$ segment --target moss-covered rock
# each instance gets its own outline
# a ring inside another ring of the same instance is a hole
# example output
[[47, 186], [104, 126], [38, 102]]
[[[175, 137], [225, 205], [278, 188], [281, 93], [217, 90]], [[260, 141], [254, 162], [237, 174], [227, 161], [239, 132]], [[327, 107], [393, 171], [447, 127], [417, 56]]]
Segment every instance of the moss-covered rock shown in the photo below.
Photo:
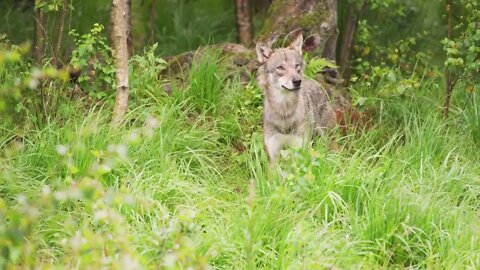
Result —
[[326, 33], [322, 33], [321, 25], [328, 18], [329, 13], [324, 1], [308, 0], [274, 0], [271, 5], [263, 28], [256, 37], [257, 40], [268, 40], [270, 36], [274, 33], [279, 36], [279, 40], [283, 41], [286, 36], [293, 31], [301, 29], [305, 36], [316, 35], [321, 37]]

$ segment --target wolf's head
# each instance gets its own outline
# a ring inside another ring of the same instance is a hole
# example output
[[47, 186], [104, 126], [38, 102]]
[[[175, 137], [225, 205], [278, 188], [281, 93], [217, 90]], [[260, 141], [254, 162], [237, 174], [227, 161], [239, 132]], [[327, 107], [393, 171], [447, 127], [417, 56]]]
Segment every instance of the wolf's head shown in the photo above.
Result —
[[267, 88], [271, 88], [281, 90], [285, 89], [291, 91], [295, 91], [300, 89], [302, 81], [303, 63], [302, 53], [303, 37], [304, 36], [300, 35], [287, 47], [273, 50], [267, 45], [261, 42], [257, 43], [256, 49], [258, 60], [263, 66], [264, 77], [265, 83]]

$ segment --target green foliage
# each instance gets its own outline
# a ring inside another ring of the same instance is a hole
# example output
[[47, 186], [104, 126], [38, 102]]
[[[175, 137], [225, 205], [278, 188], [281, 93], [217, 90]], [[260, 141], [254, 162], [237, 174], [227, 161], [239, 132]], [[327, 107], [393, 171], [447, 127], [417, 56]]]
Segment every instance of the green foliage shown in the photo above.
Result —
[[[466, 13], [462, 16], [462, 20], [451, 31], [455, 31], [457, 35], [452, 39], [445, 38], [442, 41], [447, 58], [444, 64], [446, 68], [456, 74], [468, 92], [480, 91], [480, 84], [478, 79], [480, 75], [480, 17], [479, 4], [475, 1], [466, 0], [464, 1], [460, 1], [465, 7]], [[449, 7], [453, 9], [455, 7]]]
[[[134, 30], [139, 38], [144, 38], [146, 44], [158, 43], [161, 54], [173, 55], [189, 51], [196, 50], [199, 46], [223, 42], [235, 42], [235, 17], [234, 13], [233, 2], [221, 0], [166, 0], [156, 1], [156, 8], [152, 9], [151, 0], [140, 3], [136, 9], [141, 15], [137, 16], [142, 23], [138, 28]], [[151, 17], [155, 15], [156, 21], [153, 21], [153, 30], [151, 26]], [[136, 3], [133, 2], [134, 10]]]
[[149, 48], [145, 50], [143, 55], [134, 55], [129, 61], [129, 84], [131, 100], [133, 102], [147, 102], [152, 98], [158, 101], [165, 93], [163, 86], [166, 80], [159, 76], [160, 72], [164, 70], [167, 66], [165, 60], [155, 55], [155, 51], [157, 48], [158, 44], [154, 44]]
[[[437, 1], [423, 1], [407, 0], [405, 1], [367, 1], [367, 7], [365, 12], [358, 22], [353, 49], [351, 68], [353, 72], [349, 78], [352, 84], [375, 85], [391, 71], [409, 74], [414, 73], [419, 76], [430, 71], [435, 64], [439, 64], [436, 56], [441, 54], [441, 49], [436, 38], [444, 35], [439, 26], [441, 22], [439, 13], [441, 4]], [[340, 4], [340, 16], [345, 13], [347, 6]], [[355, 1], [358, 7], [362, 1]]]
[[[205, 53], [196, 65], [203, 70], [192, 69], [188, 78], [198, 80], [179, 85], [172, 96], [156, 94], [160, 89], [153, 86], [142, 93], [142, 80], [158, 83], [153, 74], [164, 67], [164, 62], [154, 55], [154, 47], [131, 60], [131, 77], [136, 79], [134, 91], [142, 97], [128, 115], [126, 125], [116, 131], [108, 127], [109, 108], [73, 111], [63, 122], [51, 121], [43, 128], [20, 132], [1, 122], [0, 138], [0, 213], [0, 263], [7, 268], [26, 267], [48, 268], [57, 265], [100, 268], [117, 268], [123, 266], [152, 269], [258, 268], [292, 269], [302, 265], [309, 269], [321, 269], [330, 267], [378, 269], [391, 268], [473, 268], [479, 263], [478, 214], [476, 208], [480, 194], [478, 147], [474, 134], [478, 129], [478, 112], [457, 109], [447, 124], [434, 110], [440, 106], [437, 94], [441, 77], [414, 77], [417, 84], [411, 93], [380, 98], [364, 85], [355, 89], [362, 95], [382, 105], [376, 123], [369, 131], [338, 139], [339, 151], [327, 151], [325, 142], [318, 140], [312, 148], [284, 151], [279, 173], [267, 172], [268, 164], [263, 148], [261, 126], [262, 94], [253, 81], [242, 85], [237, 78], [225, 79], [218, 55]], [[374, 86], [376, 93], [409, 78], [396, 72]], [[188, 93], [196, 88], [199, 93]]]
[[467, 97], [467, 101], [464, 106], [463, 112], [463, 116], [466, 126], [467, 133], [470, 133], [472, 137], [474, 142], [478, 145], [480, 145], [480, 101], [475, 91]]
[[[369, 15], [360, 24], [352, 91], [353, 103], [361, 109], [375, 109], [372, 127], [337, 139], [339, 151], [327, 151], [327, 141], [316, 140], [312, 147], [283, 151], [279, 168], [269, 167], [263, 147], [261, 126], [263, 94], [253, 79], [247, 83], [228, 76], [229, 70], [217, 52], [200, 50], [191, 67], [176, 85], [161, 75], [167, 64], [155, 52], [169, 53], [191, 49], [210, 40], [228, 40], [233, 38], [231, 9], [223, 9], [228, 4], [208, 5], [218, 0], [164, 1], [157, 8], [166, 30], [155, 33], [160, 42], [129, 61], [131, 100], [125, 124], [115, 131], [109, 128], [110, 103], [81, 102], [70, 98], [72, 85], [68, 84], [67, 70], [33, 66], [25, 56], [28, 46], [14, 46], [0, 39], [0, 198], [0, 268], [88, 268], [169, 269], [329, 269], [401, 269], [405, 268], [448, 269], [476, 268], [480, 263], [478, 203], [480, 196], [479, 164], [480, 116], [475, 78], [478, 67], [476, 57], [477, 32], [466, 24], [457, 30], [465, 34], [445, 43], [452, 64], [462, 59], [461, 65], [448, 65], [461, 77], [468, 94], [459, 91], [453, 96], [452, 117], [446, 121], [437, 116], [441, 106], [443, 74], [430, 61], [434, 50], [419, 51], [424, 37], [404, 33], [409, 30], [422, 32], [413, 26], [404, 31], [392, 31], [408, 20], [417, 20], [419, 2], [409, 8], [406, 2], [370, 1], [379, 18], [377, 22]], [[97, 23], [90, 32], [82, 36], [73, 32], [76, 41], [71, 64], [83, 70], [79, 85], [97, 101], [111, 94], [114, 87], [111, 53], [101, 25]], [[109, 5], [86, 0], [75, 4], [79, 14], [88, 7], [105, 20]], [[323, 59], [307, 57], [306, 74], [310, 76], [332, 65]], [[381, 22], [393, 15], [404, 15], [395, 18], [398, 25], [381, 28]], [[92, 16], [71, 19], [73, 24], [86, 24]], [[163, 94], [166, 82], [173, 86], [172, 96]], [[45, 117], [42, 125], [30, 126]]]
[[21, 46], [8, 46], [4, 49], [0, 47], [0, 96], [2, 99], [0, 102], [0, 114], [3, 114], [6, 121], [12, 121], [18, 123], [26, 122], [39, 126], [45, 124], [50, 118], [55, 116], [65, 97], [60, 94], [64, 91], [65, 84], [69, 79], [69, 74], [67, 69], [57, 69], [47, 64], [43, 67], [32, 67], [29, 63], [24, 60], [24, 55], [29, 51], [29, 44], [25, 44]]
[[338, 68], [336, 65], [327, 59], [323, 58], [318, 58], [314, 57], [310, 59], [309, 60], [307, 55], [305, 59], [306, 67], [304, 73], [306, 76], [312, 78], [314, 75], [323, 71], [327, 68], [334, 69]]
[[191, 69], [188, 75], [188, 80], [189, 84], [182, 98], [188, 99], [190, 104], [199, 112], [210, 112], [214, 114], [218, 111], [222, 90], [224, 87], [224, 74], [221, 74], [222, 71], [219, 66], [218, 52], [212, 51], [206, 51], [201, 53], [197, 59], [194, 59]]
[[20, 72], [24, 68], [21, 63], [22, 56], [28, 50], [28, 46], [10, 46], [7, 41], [3, 41], [4, 37], [0, 37], [0, 114], [4, 114], [5, 121], [11, 120], [11, 116], [15, 111], [15, 107], [21, 99], [22, 96], [19, 88], [14, 86], [19, 83], [16, 78], [11, 78], [10, 72]]
[[244, 166], [247, 170], [247, 160], [252, 157], [247, 149], [257, 146], [255, 139], [262, 135], [257, 132], [261, 130], [261, 126], [263, 107], [263, 95], [262, 90], [257, 87], [255, 81], [248, 82], [247, 84], [243, 85], [238, 81], [234, 79], [228, 85], [227, 89], [232, 89], [225, 93], [227, 96], [226, 101], [231, 100], [231, 102], [223, 103], [224, 105], [221, 111], [221, 120], [219, 121], [218, 128], [224, 136], [225, 142], [233, 147], [231, 154], [231, 158], [237, 165]]
[[[88, 34], [79, 35], [74, 29], [69, 34], [75, 38], [76, 47], [72, 52], [72, 56], [70, 62], [74, 69], [79, 69], [82, 75], [78, 78], [78, 82], [82, 88], [87, 90], [89, 94], [92, 98], [100, 99], [110, 97], [115, 87], [115, 68], [113, 64], [112, 50], [109, 45], [105, 37], [101, 35], [104, 29], [102, 25], [95, 23]], [[88, 83], [92, 86], [87, 87]]]
[[[9, 268], [15, 265], [35, 266], [44, 265], [48, 263], [35, 255], [40, 247], [35, 238], [35, 229], [39, 226], [49, 226], [56, 222], [58, 227], [50, 232], [44, 232], [44, 236], [48, 239], [53, 248], [62, 250], [62, 259], [57, 262], [63, 265], [77, 265], [81, 267], [126, 267], [130, 269], [139, 268], [139, 253], [132, 246], [132, 240], [127, 231], [128, 225], [121, 212], [136, 210], [147, 211], [152, 207], [151, 202], [119, 190], [108, 188], [108, 176], [118, 167], [128, 161], [127, 155], [128, 145], [136, 144], [136, 140], [128, 139], [125, 144], [109, 144], [106, 150], [91, 150], [86, 156], [91, 155], [90, 161], [83, 165], [89, 170], [81, 170], [77, 163], [79, 155], [83, 153], [82, 137], [93, 131], [86, 129], [84, 134], [78, 137], [76, 144], [68, 145], [56, 144], [57, 159], [58, 163], [54, 169], [60, 178], [60, 184], [49, 181], [36, 193], [31, 198], [19, 193], [15, 200], [8, 194], [4, 197], [7, 201], [0, 200], [0, 217], [3, 225], [0, 229], [0, 248], [3, 254], [0, 266]], [[145, 138], [155, 127], [150, 125], [150, 121], [145, 128], [133, 131], [128, 137], [138, 136]], [[2, 179], [2, 183], [10, 183], [7, 175], [7, 179]], [[74, 211], [82, 211], [82, 215], [76, 215]], [[54, 213], [64, 213], [63, 217]], [[9, 208], [10, 203], [15, 206]]]
[[38, 0], [40, 1], [35, 1], [35, 9], [40, 9], [44, 11], [50, 12], [55, 11], [59, 11], [60, 7], [61, 7], [64, 5], [65, 1], [63, 0]]

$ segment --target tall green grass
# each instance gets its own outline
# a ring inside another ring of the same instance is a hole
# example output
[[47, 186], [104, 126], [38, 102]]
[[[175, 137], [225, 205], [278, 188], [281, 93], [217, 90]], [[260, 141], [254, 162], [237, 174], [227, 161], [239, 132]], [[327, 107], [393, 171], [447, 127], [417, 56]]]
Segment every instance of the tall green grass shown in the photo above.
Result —
[[422, 81], [414, 96], [382, 100], [382, 116], [371, 129], [341, 138], [339, 151], [331, 152], [320, 142], [311, 149], [290, 151], [280, 166], [281, 174], [269, 173], [262, 142], [258, 89], [226, 78], [216, 55], [207, 55], [193, 65], [187, 82], [171, 96], [156, 97], [130, 111], [125, 125], [119, 130], [109, 129], [109, 107], [95, 107], [85, 113], [79, 110], [62, 122], [52, 121], [41, 129], [27, 129], [20, 137], [11, 125], [2, 124], [0, 168], [0, 229], [1, 267], [44, 267], [63, 265], [68, 268], [110, 267], [186, 269], [190, 266], [197, 270], [209, 266], [220, 269], [326, 269], [332, 266], [343, 269], [476, 269], [480, 263], [479, 217], [480, 171], [478, 148], [473, 133], [478, 113], [456, 110], [451, 119], [443, 119], [438, 110], [440, 103], [430, 81]]

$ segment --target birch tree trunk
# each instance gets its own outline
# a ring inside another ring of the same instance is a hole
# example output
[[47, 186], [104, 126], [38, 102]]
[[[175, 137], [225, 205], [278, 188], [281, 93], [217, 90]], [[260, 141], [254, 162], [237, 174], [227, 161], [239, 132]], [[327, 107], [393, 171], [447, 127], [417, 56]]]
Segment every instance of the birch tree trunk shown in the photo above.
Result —
[[114, 52], [114, 56], [116, 67], [116, 84], [117, 92], [113, 111], [112, 122], [112, 126], [117, 127], [123, 122], [128, 106], [128, 69], [127, 65], [128, 61], [128, 26], [129, 20], [128, 15], [131, 13], [127, 10], [129, 9], [128, 0], [113, 0], [111, 10], [111, 20], [112, 30], [111, 34]]
[[252, 13], [250, 4], [248, 0], [235, 0], [236, 25], [237, 29], [237, 41], [242, 44], [248, 47], [252, 47], [253, 43], [253, 30]]

